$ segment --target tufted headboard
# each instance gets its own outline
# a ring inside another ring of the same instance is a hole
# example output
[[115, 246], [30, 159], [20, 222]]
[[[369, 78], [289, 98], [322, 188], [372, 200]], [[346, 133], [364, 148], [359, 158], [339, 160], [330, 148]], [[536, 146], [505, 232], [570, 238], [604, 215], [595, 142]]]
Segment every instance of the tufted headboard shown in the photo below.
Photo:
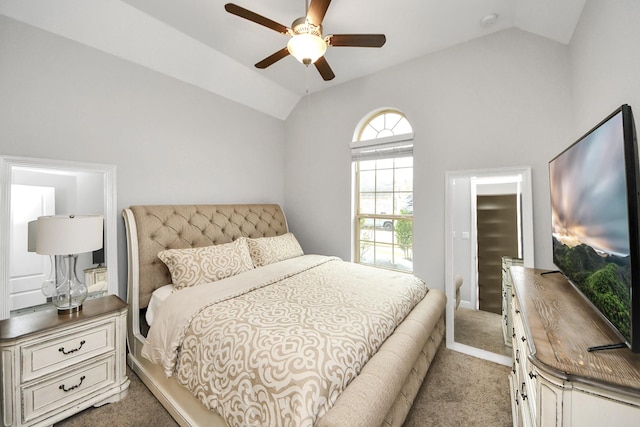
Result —
[[156, 255], [161, 251], [167, 249], [180, 249], [194, 247], [200, 247], [231, 242], [241, 236], [253, 238], [274, 236], [285, 234], [288, 230], [284, 213], [277, 204], [242, 204], [240, 205], [153, 205], [133, 206], [123, 211], [126, 229], [129, 259], [129, 292], [128, 301], [132, 301], [132, 292], [137, 292], [137, 304], [132, 304], [139, 309], [146, 307], [154, 290], [171, 282], [171, 276], [166, 266]]

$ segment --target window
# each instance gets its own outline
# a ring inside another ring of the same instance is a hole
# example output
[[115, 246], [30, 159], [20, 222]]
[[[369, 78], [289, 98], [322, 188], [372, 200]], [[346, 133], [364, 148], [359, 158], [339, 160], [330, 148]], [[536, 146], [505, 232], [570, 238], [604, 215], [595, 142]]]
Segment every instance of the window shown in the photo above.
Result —
[[355, 262], [400, 271], [413, 272], [413, 158], [412, 149], [413, 131], [405, 116], [396, 110], [382, 110], [375, 113], [361, 123], [354, 136], [357, 138], [351, 145], [354, 169], [355, 197], [354, 203], [355, 221], [354, 227], [355, 233]]

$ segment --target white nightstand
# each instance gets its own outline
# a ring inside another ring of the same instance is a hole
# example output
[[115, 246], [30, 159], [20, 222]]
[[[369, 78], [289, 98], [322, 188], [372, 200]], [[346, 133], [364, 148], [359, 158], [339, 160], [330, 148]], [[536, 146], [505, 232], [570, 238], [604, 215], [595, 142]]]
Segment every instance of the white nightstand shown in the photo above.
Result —
[[126, 327], [127, 305], [115, 295], [85, 301], [82, 312], [72, 315], [59, 315], [54, 307], [45, 310], [21, 315], [0, 321], [0, 383], [2, 387], [0, 391], [1, 426], [49, 426], [91, 406], [97, 406], [118, 401], [126, 396], [130, 384], [126, 374]]

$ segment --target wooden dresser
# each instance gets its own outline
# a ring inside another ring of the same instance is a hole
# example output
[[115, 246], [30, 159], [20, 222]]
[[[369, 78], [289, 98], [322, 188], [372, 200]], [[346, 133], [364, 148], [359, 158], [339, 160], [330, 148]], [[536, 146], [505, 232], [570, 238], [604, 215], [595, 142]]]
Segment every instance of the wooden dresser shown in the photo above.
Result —
[[589, 347], [620, 342], [619, 338], [612, 329], [560, 273], [540, 274], [545, 271], [517, 266], [510, 269], [513, 281], [512, 326], [513, 369], [510, 375], [511, 395], [514, 426], [560, 426], [564, 427], [613, 426], [619, 427], [640, 425], [640, 354], [635, 354], [626, 348], [587, 352]]
[[72, 315], [59, 315], [54, 307], [14, 317], [0, 321], [0, 383], [2, 387], [0, 395], [0, 426], [49, 426], [90, 406], [96, 406], [117, 401], [126, 396], [129, 384], [126, 374], [125, 354], [127, 305], [115, 295], [84, 301], [82, 312]]

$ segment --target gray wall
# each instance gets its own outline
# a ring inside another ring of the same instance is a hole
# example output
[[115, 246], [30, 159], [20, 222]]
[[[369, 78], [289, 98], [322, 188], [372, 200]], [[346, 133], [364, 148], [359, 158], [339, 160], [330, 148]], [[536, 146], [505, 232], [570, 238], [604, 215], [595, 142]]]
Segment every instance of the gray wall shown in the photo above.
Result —
[[[147, 69], [0, 15], [0, 154], [7, 155], [114, 164], [117, 168], [117, 211], [134, 204], [165, 203], [222, 203], [271, 202], [283, 204], [284, 122]], [[120, 219], [118, 235], [120, 294], [125, 296], [126, 276], [126, 246], [123, 223]]]
[[570, 45], [571, 69], [573, 92], [573, 107], [576, 127], [572, 136], [574, 140], [580, 137], [622, 104], [630, 104], [634, 112], [637, 130], [640, 130], [640, 2], [636, 0], [595, 1], [589, 0], [586, 4]]
[[373, 109], [387, 106], [396, 107], [406, 114], [415, 131], [414, 152], [414, 272], [434, 288], [444, 289], [444, 208], [446, 171], [514, 166], [532, 166], [533, 172], [536, 260], [550, 260], [551, 247], [546, 224], [549, 220], [547, 162], [569, 142], [572, 127], [569, 54], [568, 47], [522, 31], [513, 29], [488, 36], [399, 66], [358, 81], [328, 90], [301, 101], [287, 121], [285, 199], [290, 220], [311, 252], [332, 253], [347, 259], [351, 258], [351, 164], [348, 146], [358, 121]]
[[446, 171], [513, 166], [532, 166], [536, 267], [553, 268], [549, 234], [550, 214], [548, 187], [548, 161], [623, 103], [630, 104], [640, 118], [640, 3], [636, 0], [588, 0], [571, 43], [566, 46], [517, 30], [509, 30], [404, 64], [361, 80], [334, 88], [301, 101], [287, 121], [285, 198], [290, 218], [309, 250], [336, 254], [348, 259], [351, 255], [351, 170], [348, 146], [358, 121], [374, 108], [393, 106], [405, 112], [415, 129], [414, 264], [416, 273], [435, 288], [444, 288], [444, 177]]
[[287, 121], [285, 198], [290, 218], [309, 250], [336, 254], [348, 259], [351, 253], [351, 169], [348, 146], [358, 121], [373, 109], [386, 106], [396, 107], [405, 112], [415, 129], [414, 263], [416, 273], [435, 288], [444, 289], [444, 177], [446, 171], [513, 166], [532, 166], [536, 267], [552, 268], [548, 179], [548, 161], [623, 103], [630, 104], [640, 116], [640, 2], [632, 0], [588, 0], [572, 41], [566, 46], [517, 30], [508, 30], [431, 55], [321, 93], [301, 101]]
[[[528, 165], [533, 167], [534, 215], [537, 266], [551, 268], [547, 162], [623, 102], [630, 103], [640, 117], [640, 3], [636, 0], [588, 0], [571, 45], [567, 46], [518, 30], [509, 30], [424, 57], [362, 79], [303, 98], [285, 123], [168, 77], [4, 17], [0, 18], [0, 154], [116, 164], [119, 208], [141, 203], [274, 202], [283, 204], [291, 227], [307, 252], [335, 254], [349, 260], [351, 253], [351, 166], [348, 146], [357, 122], [370, 111], [387, 105], [404, 111], [415, 129], [415, 272], [436, 289], [444, 287], [444, 179], [446, 171]], [[121, 222], [119, 234], [120, 278], [126, 278], [125, 245]]]

